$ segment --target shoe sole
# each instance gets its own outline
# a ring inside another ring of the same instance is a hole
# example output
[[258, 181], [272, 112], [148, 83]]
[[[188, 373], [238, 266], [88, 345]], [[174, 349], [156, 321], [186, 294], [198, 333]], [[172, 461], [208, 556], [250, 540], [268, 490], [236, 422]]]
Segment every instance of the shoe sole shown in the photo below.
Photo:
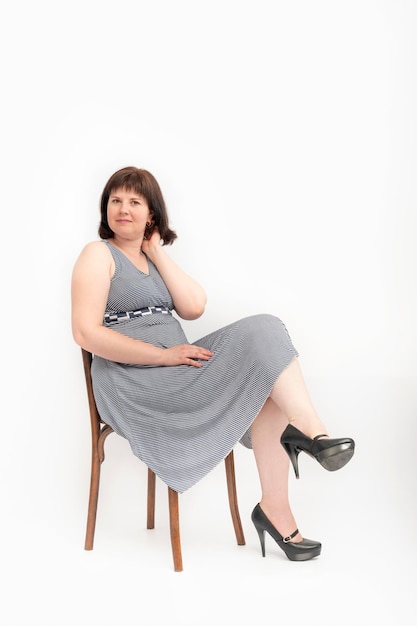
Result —
[[352, 457], [354, 453], [354, 448], [349, 444], [343, 444], [334, 448], [330, 448], [321, 452], [318, 456], [317, 459], [324, 468], [329, 471], [335, 471], [341, 468], [349, 462]]

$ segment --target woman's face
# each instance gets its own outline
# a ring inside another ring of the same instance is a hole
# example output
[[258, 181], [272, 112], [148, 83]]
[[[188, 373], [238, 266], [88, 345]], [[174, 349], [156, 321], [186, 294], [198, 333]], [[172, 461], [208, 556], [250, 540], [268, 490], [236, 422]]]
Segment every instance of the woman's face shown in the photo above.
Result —
[[143, 196], [138, 194], [133, 190], [127, 190], [122, 188], [111, 191], [107, 206], [107, 217], [108, 225], [115, 234], [116, 237], [132, 240], [142, 238], [146, 227], [146, 223], [151, 221], [152, 216], [148, 206], [147, 200]]

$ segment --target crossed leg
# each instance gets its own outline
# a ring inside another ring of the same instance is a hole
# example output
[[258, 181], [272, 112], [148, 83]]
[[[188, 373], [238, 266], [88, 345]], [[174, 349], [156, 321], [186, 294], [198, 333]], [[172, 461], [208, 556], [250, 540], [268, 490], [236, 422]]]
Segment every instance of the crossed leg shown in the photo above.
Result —
[[[251, 427], [251, 439], [261, 486], [261, 496], [260, 505], [264, 513], [279, 532], [284, 536], [290, 535], [297, 527], [289, 502], [288, 484], [289, 464], [289, 457], [280, 442], [281, 436], [289, 421], [310, 438], [320, 434], [328, 434], [313, 406], [297, 358], [295, 358], [281, 374], [277, 380], [269, 397]], [[293, 540], [295, 542], [302, 541], [302, 536], [300, 532]]]

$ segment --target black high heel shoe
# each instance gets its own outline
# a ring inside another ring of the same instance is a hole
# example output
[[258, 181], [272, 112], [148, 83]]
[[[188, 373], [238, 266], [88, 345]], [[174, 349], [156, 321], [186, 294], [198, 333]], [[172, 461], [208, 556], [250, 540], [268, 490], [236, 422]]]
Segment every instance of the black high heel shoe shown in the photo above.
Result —
[[289, 560], [294, 561], [304, 561], [309, 560], [320, 555], [321, 551], [321, 543], [304, 538], [301, 542], [290, 542], [299, 532], [297, 528], [290, 536], [284, 538], [271, 523], [262, 510], [258, 503], [252, 513], [251, 518], [258, 533], [261, 545], [262, 555], [265, 558], [265, 530], [275, 540], [278, 545], [285, 553]]
[[305, 435], [295, 427], [289, 424], [281, 435], [281, 443], [286, 451], [292, 463], [297, 480], [299, 478], [298, 461], [298, 456], [301, 451], [305, 452], [316, 459], [327, 471], [335, 471], [347, 464], [354, 454], [355, 443], [353, 439], [349, 438], [343, 438], [333, 439], [329, 438], [325, 435], [318, 435], [312, 439]]

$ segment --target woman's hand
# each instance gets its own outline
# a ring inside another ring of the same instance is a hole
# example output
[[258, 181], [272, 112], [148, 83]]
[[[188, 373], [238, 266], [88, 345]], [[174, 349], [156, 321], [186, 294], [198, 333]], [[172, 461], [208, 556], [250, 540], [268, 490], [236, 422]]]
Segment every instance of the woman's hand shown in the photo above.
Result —
[[208, 361], [213, 355], [213, 353], [205, 348], [199, 346], [188, 344], [181, 344], [164, 350], [163, 359], [163, 365], [169, 366], [182, 365], [188, 365], [196, 367], [203, 367], [199, 360]]
[[149, 238], [143, 238], [141, 249], [147, 256], [151, 257], [151, 250], [158, 246], [159, 248], [161, 245], [161, 238], [158, 228], [154, 227], [151, 234]]

